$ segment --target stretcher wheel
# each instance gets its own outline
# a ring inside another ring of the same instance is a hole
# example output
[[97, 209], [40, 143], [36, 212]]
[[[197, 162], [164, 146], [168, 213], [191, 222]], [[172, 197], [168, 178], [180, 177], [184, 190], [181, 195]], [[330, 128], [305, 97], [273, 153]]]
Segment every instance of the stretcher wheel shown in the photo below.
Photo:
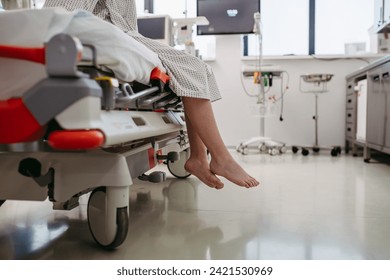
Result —
[[190, 154], [189, 150], [184, 150], [180, 152], [180, 157], [178, 160], [174, 161], [167, 161], [167, 165], [168, 169], [172, 175], [178, 178], [183, 179], [188, 177], [192, 174], [185, 170], [184, 166]]
[[313, 147], [313, 152], [317, 153], [321, 150], [320, 149], [319, 147]]
[[292, 151], [294, 154], [298, 152], [299, 148], [295, 146], [292, 146]]
[[[99, 187], [90, 193], [87, 210], [89, 229], [95, 241], [101, 246], [107, 249], [114, 249], [123, 243], [127, 236], [129, 222], [128, 211], [127, 207], [123, 207], [109, 210], [110, 205], [107, 205], [107, 196], [105, 187]], [[111, 211], [115, 211], [114, 215], [109, 215]]]
[[301, 152], [303, 156], [307, 156], [309, 154], [309, 150], [305, 148], [304, 149], [303, 147]]

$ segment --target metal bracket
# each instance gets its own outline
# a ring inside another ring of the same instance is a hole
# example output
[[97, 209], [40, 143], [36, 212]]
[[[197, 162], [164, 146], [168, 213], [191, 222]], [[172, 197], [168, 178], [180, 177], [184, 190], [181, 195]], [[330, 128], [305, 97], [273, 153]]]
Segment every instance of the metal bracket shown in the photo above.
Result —
[[66, 34], [59, 34], [52, 37], [46, 46], [46, 68], [47, 72], [50, 77], [71, 77], [75, 78], [84, 77], [85, 75], [77, 70], [77, 63], [81, 60], [82, 56], [82, 50], [83, 48], [81, 43], [78, 39]]

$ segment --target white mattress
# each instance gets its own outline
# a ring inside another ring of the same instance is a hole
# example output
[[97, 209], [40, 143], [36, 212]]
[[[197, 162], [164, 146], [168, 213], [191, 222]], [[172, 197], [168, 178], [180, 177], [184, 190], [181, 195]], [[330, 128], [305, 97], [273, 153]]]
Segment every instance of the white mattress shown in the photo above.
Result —
[[[0, 45], [22, 46], [29, 47], [41, 47], [53, 36], [59, 33], [66, 33], [79, 38], [82, 43], [92, 44], [96, 47], [98, 56], [97, 60], [98, 64], [103, 65], [112, 70], [119, 80], [131, 82], [136, 81], [148, 85], [151, 71], [156, 67], [165, 70], [157, 55], [149, 49], [129, 36], [113, 25], [102, 20], [88, 12], [82, 11], [69, 12], [61, 8], [48, 8], [40, 10], [20, 10], [0, 12]], [[0, 100], [21, 96], [25, 91], [42, 78], [46, 76], [44, 66], [34, 63], [8, 59], [0, 58]]]

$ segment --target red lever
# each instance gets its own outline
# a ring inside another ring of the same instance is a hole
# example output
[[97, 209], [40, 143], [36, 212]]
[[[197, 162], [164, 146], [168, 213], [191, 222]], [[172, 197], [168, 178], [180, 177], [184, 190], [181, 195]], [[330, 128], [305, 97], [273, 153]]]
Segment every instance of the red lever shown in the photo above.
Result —
[[53, 149], [62, 150], [79, 150], [94, 149], [102, 146], [105, 140], [104, 134], [99, 130], [66, 130], [64, 131], [55, 131], [50, 134], [48, 138], [48, 143]]
[[1, 46], [0, 44], [0, 57], [11, 58], [19, 59], [24, 60], [30, 61], [42, 64], [45, 64], [45, 49], [43, 48], [27, 48], [11, 46]]
[[158, 67], [155, 67], [152, 71], [150, 76], [150, 80], [159, 80], [164, 84], [166, 84], [169, 80], [169, 76], [165, 73], [161, 71]]

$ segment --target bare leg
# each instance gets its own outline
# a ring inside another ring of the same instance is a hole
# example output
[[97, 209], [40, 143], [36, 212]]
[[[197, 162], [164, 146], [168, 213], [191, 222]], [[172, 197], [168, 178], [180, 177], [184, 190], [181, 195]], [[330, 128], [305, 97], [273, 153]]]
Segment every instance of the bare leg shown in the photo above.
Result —
[[185, 165], [185, 169], [190, 173], [199, 178], [202, 182], [211, 187], [219, 189], [224, 187], [224, 185], [218, 177], [210, 171], [209, 166], [207, 155], [207, 150], [204, 144], [197, 133], [196, 134], [190, 121], [186, 115], [186, 121], [187, 131], [189, 139], [190, 145], [190, 157], [187, 161]]
[[246, 173], [238, 163], [234, 160], [224, 144], [219, 132], [213, 113], [211, 103], [209, 100], [189, 97], [184, 97], [182, 98], [186, 115], [190, 123], [190, 134], [197, 135], [207, 148], [211, 155], [210, 170], [213, 174], [222, 176], [234, 183], [240, 186], [247, 187], [253, 187], [259, 185], [258, 181]]

